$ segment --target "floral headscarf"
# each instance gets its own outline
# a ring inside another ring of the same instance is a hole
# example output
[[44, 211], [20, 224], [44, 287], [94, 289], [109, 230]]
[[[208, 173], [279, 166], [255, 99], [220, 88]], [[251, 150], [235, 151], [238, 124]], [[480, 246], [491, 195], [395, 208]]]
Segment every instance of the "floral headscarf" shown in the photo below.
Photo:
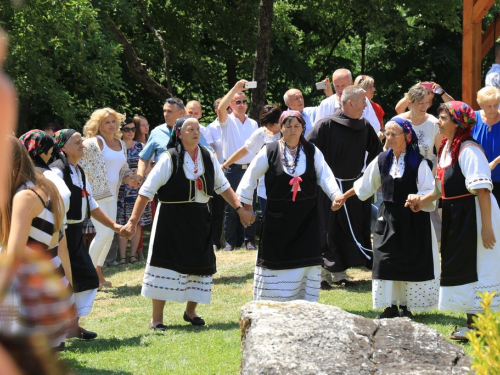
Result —
[[63, 129], [61, 130], [60, 130], [54, 134], [54, 138], [56, 143], [54, 147], [55, 147], [54, 151], [58, 152], [56, 153], [61, 153], [62, 151], [61, 150], [73, 134], [77, 133], [77, 131], [73, 129]]
[[55, 144], [54, 140], [51, 136], [44, 132], [38, 129], [33, 129], [22, 135], [19, 139], [28, 151], [31, 157], [33, 158], [45, 153], [51, 149]]
[[290, 118], [294, 117], [298, 119], [298, 120], [302, 125], [303, 129], [302, 134], [305, 134], [306, 126], [305, 121], [302, 116], [302, 114], [298, 111], [292, 110], [288, 110], [283, 112], [282, 113], [279, 120], [280, 127], [283, 123], [284, 123]]
[[185, 116], [184, 117], [178, 118], [175, 122], [171, 132], [169, 141], [167, 147], [167, 149], [175, 147], [175, 145], [179, 143], [179, 138], [181, 131], [181, 129], [185, 121], [189, 119], [192, 119], [194, 117]]
[[444, 103], [451, 115], [455, 120], [459, 126], [464, 130], [469, 129], [476, 125], [476, 116], [474, 110], [467, 104], [460, 101], [453, 101]]

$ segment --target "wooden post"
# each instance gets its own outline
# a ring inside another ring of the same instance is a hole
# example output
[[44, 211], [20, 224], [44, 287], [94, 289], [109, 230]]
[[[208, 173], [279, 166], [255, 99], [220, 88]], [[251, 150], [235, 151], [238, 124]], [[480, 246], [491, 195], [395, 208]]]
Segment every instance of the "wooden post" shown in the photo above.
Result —
[[476, 99], [476, 94], [482, 86], [481, 65], [483, 54], [482, 19], [496, 0], [463, 0], [463, 34], [462, 57], [462, 101], [470, 105], [475, 109], [479, 109]]

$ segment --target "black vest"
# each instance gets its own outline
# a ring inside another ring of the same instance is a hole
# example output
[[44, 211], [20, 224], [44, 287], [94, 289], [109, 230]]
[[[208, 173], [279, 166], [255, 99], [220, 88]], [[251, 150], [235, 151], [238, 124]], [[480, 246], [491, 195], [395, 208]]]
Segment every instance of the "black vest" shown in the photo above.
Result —
[[[161, 186], [157, 193], [159, 201], [172, 203], [195, 202], [196, 186], [196, 181], [194, 180], [187, 179], [185, 175], [183, 165], [179, 170], [177, 166], [179, 155], [175, 148], [171, 148], [166, 151], [171, 155], [172, 163], [172, 175], [165, 185]], [[202, 189], [207, 196], [213, 197], [214, 193], [215, 174], [213, 162], [212, 162], [209, 151], [204, 147], [198, 146], [201, 153], [204, 167], [204, 173], [198, 177], [202, 182]]]
[[[458, 161], [451, 165], [444, 168], [444, 177], [442, 183], [442, 198], [447, 199], [456, 197], [472, 195], [467, 189], [465, 181], [467, 181], [461, 170]], [[466, 139], [460, 146], [460, 152], [467, 143], [472, 142], [479, 145], [475, 140], [471, 139]]]
[[[388, 156], [388, 152], [381, 152], [378, 157], [378, 165], [381, 176], [381, 180], [383, 196], [383, 201], [399, 204], [405, 204], [406, 201], [409, 194], [416, 194], [418, 190], [416, 179], [411, 176], [412, 175], [409, 171], [409, 166], [405, 166], [405, 170], [401, 178], [394, 179], [389, 172], [385, 175], [382, 173], [384, 164]], [[423, 157], [419, 153], [418, 157], [417, 172], [418, 175], [418, 168], [423, 159]], [[428, 160], [429, 167], [431, 168], [431, 162]]]
[[[292, 178], [290, 175], [286, 174], [283, 168], [279, 146], [279, 141], [266, 144], [269, 168], [265, 175], [265, 183], [267, 200], [292, 200], [292, 191], [289, 183]], [[306, 198], [310, 199], [315, 197], [317, 192], [317, 178], [314, 164], [315, 146], [307, 141], [301, 152], [305, 153], [306, 159], [306, 171], [301, 175], [302, 181], [300, 184], [300, 191]]]
[[[70, 200], [70, 205], [69, 209], [67, 213], [67, 219], [70, 220], [81, 221], [85, 218], [89, 218], [89, 200], [88, 195], [86, 192], [86, 179], [85, 174], [82, 168], [77, 164], [77, 167], [82, 177], [83, 189], [73, 184], [71, 176], [72, 172], [68, 163], [66, 166], [62, 160], [59, 159], [50, 165], [59, 169], [63, 172], [63, 179], [71, 193]], [[82, 215], [82, 201], [84, 195], [87, 201], [87, 211], [84, 218]]]

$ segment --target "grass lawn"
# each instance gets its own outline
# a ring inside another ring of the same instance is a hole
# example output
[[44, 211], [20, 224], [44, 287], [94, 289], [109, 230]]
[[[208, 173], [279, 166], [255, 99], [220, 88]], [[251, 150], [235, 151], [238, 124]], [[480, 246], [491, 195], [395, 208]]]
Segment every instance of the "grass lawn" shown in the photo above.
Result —
[[[196, 328], [183, 321], [182, 317], [185, 305], [167, 302], [163, 323], [169, 327], [166, 332], [154, 332], [148, 328], [151, 311], [151, 301], [139, 295], [145, 263], [103, 269], [106, 278], [113, 282], [113, 288], [99, 292], [92, 313], [82, 321], [82, 326], [99, 334], [96, 340], [86, 342], [76, 339], [68, 340], [61, 358], [76, 374], [228, 374], [239, 374], [241, 355], [240, 351], [239, 310], [242, 305], [252, 300], [253, 271], [256, 252], [239, 250], [231, 252], [217, 252], [218, 272], [214, 277], [211, 305], [199, 305], [198, 312], [207, 322], [207, 326]], [[349, 312], [373, 319], [380, 311], [371, 311], [371, 288], [370, 273], [354, 269], [349, 272], [353, 279], [360, 281], [358, 286], [347, 290], [336, 286], [334, 290], [321, 292], [319, 303], [337, 306]], [[423, 323], [436, 329], [448, 338], [454, 326], [466, 324], [464, 314], [433, 312], [416, 314], [414, 321]], [[470, 345], [464, 344], [465, 353], [470, 354]]]

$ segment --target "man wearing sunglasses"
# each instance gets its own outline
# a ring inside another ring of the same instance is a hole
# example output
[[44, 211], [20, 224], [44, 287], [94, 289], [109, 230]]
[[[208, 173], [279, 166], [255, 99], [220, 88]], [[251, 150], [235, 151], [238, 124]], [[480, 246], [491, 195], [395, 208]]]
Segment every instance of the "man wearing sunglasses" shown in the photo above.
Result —
[[[165, 100], [163, 108], [163, 112], [165, 123], [157, 126], [153, 129], [147, 142], [143, 149], [139, 155], [137, 174], [139, 176], [144, 180], [144, 176], [150, 161], [154, 156], [154, 160], [158, 160], [160, 154], [166, 151], [172, 128], [176, 120], [186, 114], [186, 110], [183, 101], [178, 98], [173, 97]], [[204, 138], [205, 137], [200, 137], [200, 145], [206, 146], [213, 151]]]
[[[218, 110], [218, 119], [221, 127], [222, 135], [222, 151], [224, 160], [226, 160], [235, 152], [245, 144], [245, 142], [258, 127], [257, 123], [246, 115], [248, 106], [246, 94], [244, 93], [246, 80], [240, 80], [235, 85], [222, 99], [219, 103]], [[238, 214], [235, 209], [228, 205], [226, 206], [224, 225], [224, 232], [226, 240], [226, 246], [223, 250], [230, 251], [241, 244], [244, 239], [247, 250], [256, 250], [255, 243], [255, 237], [256, 227], [254, 223], [245, 229], [240, 222]], [[238, 186], [245, 172], [255, 155], [250, 153], [225, 169], [225, 175], [234, 191]], [[227, 107], [232, 108], [232, 113], [228, 114]]]

